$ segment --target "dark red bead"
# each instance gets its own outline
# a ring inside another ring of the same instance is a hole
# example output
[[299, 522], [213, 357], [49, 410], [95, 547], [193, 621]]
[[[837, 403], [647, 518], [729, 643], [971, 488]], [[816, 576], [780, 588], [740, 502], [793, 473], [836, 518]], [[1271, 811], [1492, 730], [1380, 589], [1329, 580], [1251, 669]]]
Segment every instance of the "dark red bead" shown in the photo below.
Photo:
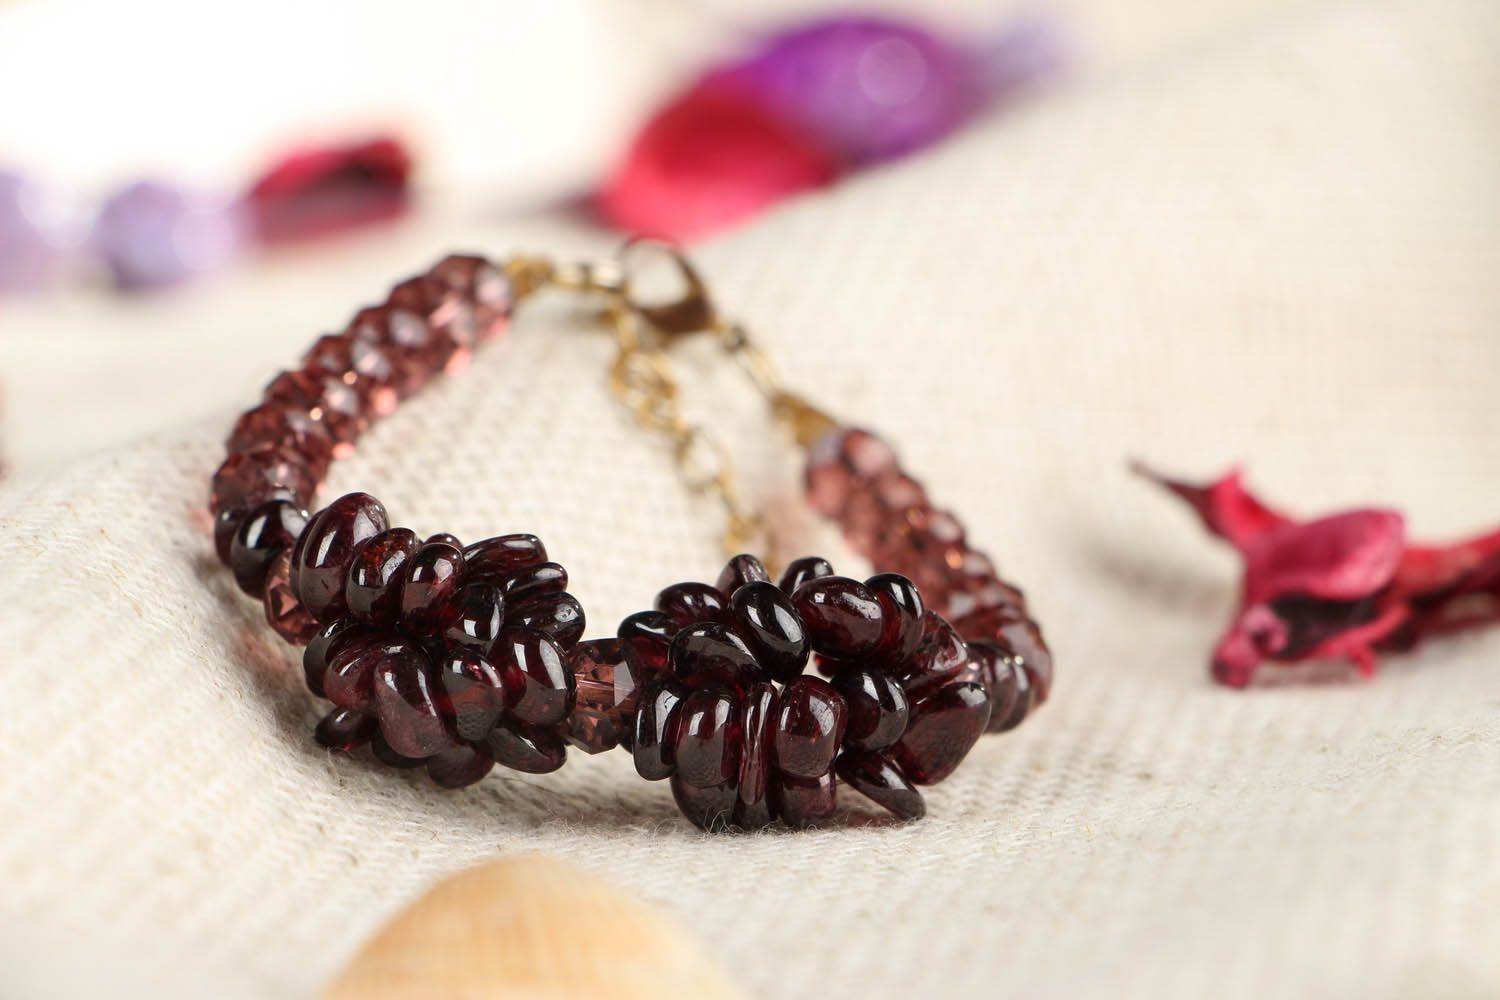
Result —
[[984, 732], [991, 714], [991, 702], [983, 684], [960, 681], [951, 683], [912, 705], [907, 730], [892, 752], [902, 771], [914, 784], [929, 785], [937, 783], [952, 773]]
[[400, 594], [400, 620], [404, 630], [417, 635], [433, 635], [441, 629], [444, 613], [465, 580], [464, 558], [458, 547], [443, 541], [428, 541], [418, 548], [404, 566]]
[[1049, 692], [1052, 674], [1052, 658], [1038, 627], [1019, 608], [999, 607], [980, 611], [953, 623], [965, 637], [997, 641], [1014, 653], [1021, 667], [1030, 675], [1032, 698], [1039, 705]]
[[465, 744], [460, 744], [440, 752], [426, 761], [427, 772], [432, 781], [441, 787], [455, 789], [474, 784], [481, 780], [491, 771], [495, 762], [487, 747], [478, 747]]
[[717, 683], [744, 685], [759, 679], [760, 669], [745, 641], [723, 624], [710, 622], [690, 625], [681, 629], [672, 640], [670, 659], [672, 674], [694, 687]]
[[340, 707], [329, 712], [317, 724], [314, 734], [315, 741], [323, 747], [338, 752], [347, 752], [369, 741], [378, 729], [378, 722], [373, 714]]
[[804, 583], [792, 596], [794, 605], [807, 631], [812, 648], [834, 658], [854, 658], [866, 655], [875, 649], [882, 636], [883, 620], [881, 606], [869, 589], [857, 581], [843, 577], [826, 577]]
[[419, 548], [415, 533], [406, 528], [394, 528], [381, 532], [361, 545], [356, 551], [347, 573], [345, 585], [345, 601], [350, 615], [380, 627], [393, 627], [400, 616], [402, 591], [407, 563]]
[[565, 592], [568, 584], [568, 575], [564, 567], [554, 562], [546, 562], [516, 572], [504, 579], [500, 585], [508, 603], [520, 603]]
[[397, 769], [410, 769], [421, 766], [426, 762], [424, 758], [407, 757], [396, 752], [377, 730], [371, 740], [371, 749], [374, 756], [381, 764]]
[[566, 718], [574, 703], [574, 678], [562, 649], [550, 636], [532, 630], [513, 629], [507, 631], [491, 650], [492, 661], [504, 676], [507, 689], [520, 692], [509, 706], [509, 713], [522, 723], [555, 727]]
[[488, 650], [502, 632], [505, 612], [505, 599], [499, 588], [491, 584], [469, 582], [464, 585], [447, 605], [442, 616], [444, 637], [449, 643], [474, 647], [481, 650]]
[[575, 706], [568, 718], [565, 736], [569, 743], [591, 754], [600, 753], [628, 741], [629, 729], [640, 698], [640, 679], [623, 654], [618, 639], [597, 639], [575, 645], [568, 654], [568, 666], [575, 681]]
[[989, 732], [1005, 732], [1019, 725], [1037, 705], [1036, 689], [1030, 672], [1022, 667], [1012, 671], [1014, 691], [1008, 712], [990, 723]]
[[720, 622], [725, 619], [727, 611], [727, 599], [718, 589], [705, 583], [695, 582], [684, 582], [667, 587], [658, 594], [655, 605], [656, 610], [663, 612], [679, 627], [702, 622]]
[[674, 750], [677, 779], [699, 787], [709, 787], [731, 782], [737, 777], [739, 766], [740, 737], [737, 706], [733, 695], [723, 688], [697, 690], [690, 693], [681, 705]]
[[849, 750], [840, 755], [835, 766], [838, 776], [860, 793], [887, 810], [898, 819], [905, 821], [920, 819], [925, 813], [925, 804], [920, 793], [895, 764], [882, 755], [858, 750]]
[[324, 626], [306, 646], [303, 657], [304, 678], [309, 690], [318, 697], [325, 697], [324, 678], [330, 654], [348, 637], [361, 634], [364, 630], [350, 619], [339, 619]]
[[213, 536], [215, 551], [219, 561], [227, 567], [230, 560], [230, 547], [234, 537], [243, 521], [248, 515], [249, 511], [238, 507], [227, 507], [215, 513], [213, 524]]
[[291, 584], [290, 550], [283, 550], [273, 561], [266, 578], [263, 606], [267, 621], [282, 638], [294, 645], [306, 645], [318, 632], [318, 623], [303, 607], [293, 591]]
[[480, 581], [499, 584], [517, 572], [547, 562], [547, 552], [541, 540], [533, 534], [517, 533], [488, 538], [471, 544], [464, 549], [464, 556], [471, 578]]
[[210, 511], [217, 516], [227, 510], [247, 511], [268, 500], [278, 498], [291, 499], [300, 506], [313, 496], [321, 473], [302, 456], [281, 447], [267, 447], [251, 452], [234, 453], [228, 456], [213, 475], [210, 496]]
[[733, 557], [722, 570], [716, 582], [716, 588], [725, 596], [732, 597], [740, 587], [752, 582], [768, 582], [770, 578], [764, 563], [757, 557], [747, 554], [741, 554]]
[[773, 778], [774, 742], [778, 700], [776, 688], [767, 682], [753, 685], [740, 705], [739, 728], [742, 742], [739, 769], [736, 782], [739, 802], [735, 814], [736, 824], [749, 830], [769, 824], [774, 817], [770, 799]]
[[251, 453], [269, 448], [281, 448], [293, 454], [305, 457], [310, 463], [326, 463], [333, 453], [334, 442], [326, 428], [303, 409], [269, 401], [245, 412], [236, 423], [227, 442], [227, 450], [232, 453]]
[[275, 499], [256, 507], [243, 518], [230, 544], [229, 565], [241, 590], [254, 597], [262, 596], [267, 572], [271, 563], [280, 552], [290, 549], [307, 523], [307, 514], [291, 501], [284, 499]]
[[387, 646], [386, 655], [376, 667], [374, 675], [375, 704], [382, 732], [392, 749], [406, 757], [429, 757], [451, 746], [452, 741], [445, 727], [437, 704], [439, 688], [435, 671], [425, 654], [411, 644], [393, 643]]
[[502, 672], [472, 649], [456, 649], [442, 662], [438, 675], [442, 693], [438, 705], [445, 717], [452, 720], [454, 730], [461, 739], [475, 741], [484, 739], [510, 701], [519, 696], [519, 688], [507, 689]]
[[561, 593], [532, 598], [507, 607], [505, 622], [506, 628], [528, 628], [550, 635], [564, 650], [573, 648], [581, 638], [586, 626], [586, 617], [580, 602], [569, 593]]
[[623, 654], [642, 675], [660, 674], [668, 671], [672, 639], [678, 630], [676, 625], [665, 613], [653, 610], [638, 612], [629, 616], [622, 621], [617, 632]]
[[924, 617], [924, 632], [922, 641], [915, 655], [901, 670], [901, 680], [910, 700], [953, 680], [969, 665], [969, 649], [954, 627], [936, 613], [928, 612]]
[[833, 575], [833, 568], [827, 560], [820, 557], [802, 557], [790, 563], [784, 572], [778, 586], [786, 595], [791, 595], [803, 584], [809, 581]]
[[656, 681], [648, 684], [642, 693], [639, 710], [636, 715], [632, 744], [632, 755], [637, 772], [646, 780], [659, 780], [669, 777], [675, 772], [674, 753], [683, 689], [674, 683], [663, 681]]
[[344, 598], [345, 580], [356, 549], [364, 542], [388, 528], [385, 508], [373, 497], [364, 493], [351, 493], [339, 498], [314, 516], [303, 532], [293, 553], [292, 588], [308, 614], [320, 621], [329, 621], [342, 615], [346, 609]]
[[1018, 674], [1022, 672], [1014, 655], [996, 643], [978, 641], [969, 643], [970, 661], [990, 696], [991, 712], [986, 732], [999, 732], [1004, 728], [1020, 695]]
[[566, 748], [561, 738], [554, 729], [530, 726], [507, 719], [501, 719], [491, 732], [485, 744], [497, 764], [526, 773], [549, 773], [562, 767], [566, 760]]
[[831, 817], [836, 809], [837, 782], [831, 772], [812, 779], [803, 779], [778, 774], [770, 784], [770, 799], [773, 810], [788, 826], [799, 829], [818, 825]]
[[896, 468], [896, 455], [887, 443], [869, 432], [853, 428], [839, 428], [816, 441], [808, 450], [806, 466], [806, 482], [808, 499], [813, 508], [828, 517], [840, 517], [851, 495], [863, 488], [869, 480], [882, 473]]
[[682, 774], [672, 776], [671, 787], [674, 798], [682, 814], [695, 825], [707, 831], [718, 832], [731, 828], [734, 824], [734, 815], [738, 800], [734, 786], [727, 784], [709, 787], [695, 786], [685, 781]]
[[923, 638], [925, 606], [915, 584], [904, 576], [892, 573], [884, 573], [870, 578], [865, 583], [880, 605], [882, 616], [882, 635], [876, 652], [884, 660], [895, 663], [904, 663], [915, 653]]
[[813, 676], [803, 676], [787, 685], [781, 693], [775, 730], [775, 759], [778, 770], [791, 776], [810, 779], [829, 771], [843, 738], [847, 722], [847, 708], [841, 695], [825, 681]]
[[264, 394], [266, 400], [306, 413], [316, 421], [322, 424], [337, 450], [341, 446], [346, 448], [361, 435], [370, 423], [364, 401], [354, 387], [339, 374], [304, 369], [280, 373], [266, 388]]
[[803, 673], [809, 649], [807, 634], [790, 598], [777, 587], [766, 581], [751, 581], [737, 588], [731, 601], [732, 622], [737, 634], [742, 637], [761, 667], [775, 679], [785, 684]]
[[430, 536], [425, 540], [424, 544], [440, 542], [451, 546], [461, 551], [464, 547], [460, 540], [453, 534], [446, 532], [438, 532]]
[[846, 744], [858, 749], [880, 751], [894, 745], [906, 730], [909, 716], [909, 702], [900, 684], [883, 672], [851, 668], [836, 672], [831, 685], [844, 697], [848, 710], [848, 722], [845, 737]]

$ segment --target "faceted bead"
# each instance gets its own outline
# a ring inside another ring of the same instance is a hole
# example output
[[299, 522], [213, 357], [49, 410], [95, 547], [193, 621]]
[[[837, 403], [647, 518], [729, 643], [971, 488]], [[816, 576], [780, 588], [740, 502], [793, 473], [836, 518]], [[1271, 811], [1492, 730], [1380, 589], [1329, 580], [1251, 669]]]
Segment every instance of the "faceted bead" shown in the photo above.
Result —
[[437, 702], [439, 688], [432, 665], [418, 648], [409, 644], [393, 644], [387, 647], [387, 655], [376, 667], [374, 679], [375, 702], [382, 733], [393, 750], [406, 757], [429, 757], [451, 746], [452, 742], [443, 723]]
[[719, 689], [698, 689], [690, 693], [681, 705], [674, 750], [677, 779], [698, 787], [711, 787], [731, 782], [737, 777], [739, 766], [740, 737], [736, 701], [727, 690]]
[[323, 677], [324, 696], [340, 707], [363, 711], [370, 709], [374, 696], [375, 669], [393, 655], [399, 656], [408, 650], [408, 643], [392, 634], [380, 634], [361, 630], [349, 634], [333, 644], [327, 656], [327, 665]]
[[303, 412], [322, 424], [335, 446], [336, 453], [341, 453], [368, 428], [370, 421], [365, 409], [365, 402], [352, 384], [335, 375], [303, 369], [283, 372], [266, 387], [264, 394], [266, 400]]
[[517, 572], [547, 562], [546, 548], [539, 538], [533, 534], [517, 533], [488, 538], [471, 544], [464, 549], [465, 562], [473, 579], [498, 584]]
[[636, 715], [631, 747], [635, 767], [640, 776], [648, 780], [659, 780], [669, 777], [675, 772], [674, 753], [677, 726], [684, 689], [673, 683], [661, 680], [649, 683], [642, 693], [639, 710]]
[[766, 825], [774, 818], [770, 804], [771, 784], [774, 777], [773, 758], [778, 699], [776, 688], [770, 683], [754, 684], [740, 705], [739, 726], [742, 741], [739, 769], [736, 782], [739, 804], [736, 809], [736, 823], [744, 828], [751, 829]]
[[896, 456], [888, 444], [869, 432], [852, 428], [840, 428], [817, 440], [808, 450], [806, 469], [806, 485], [809, 502], [819, 513], [829, 517], [840, 517], [851, 495], [869, 480], [880, 474], [896, 467]]
[[554, 562], [545, 562], [538, 565], [517, 571], [503, 580], [500, 586], [508, 602], [519, 603], [565, 592], [568, 584], [568, 575], [564, 567]]
[[925, 813], [925, 804], [920, 792], [912, 785], [898, 767], [884, 756], [866, 751], [849, 750], [839, 756], [835, 768], [838, 776], [859, 792], [887, 810], [898, 819], [905, 821], [920, 819]]
[[773, 810], [790, 827], [800, 829], [817, 825], [831, 817], [835, 813], [837, 785], [834, 775], [830, 772], [811, 779], [804, 779], [778, 774], [770, 784], [770, 793]]
[[213, 475], [209, 504], [211, 513], [218, 515], [227, 510], [246, 511], [268, 500], [280, 497], [293, 500], [300, 506], [314, 495], [319, 477], [310, 468], [305, 458], [287, 449], [276, 447], [266, 447], [247, 453], [235, 453], [228, 456]]
[[803, 557], [791, 562], [784, 572], [778, 586], [786, 595], [791, 595], [803, 584], [811, 580], [833, 575], [833, 568], [827, 560], [820, 557]]
[[577, 644], [568, 654], [568, 666], [575, 680], [575, 708], [568, 718], [565, 737], [569, 743], [591, 754], [600, 753], [628, 741], [629, 727], [640, 699], [640, 681], [631, 665], [624, 659], [619, 641], [615, 639], [599, 639]]
[[855, 492], [847, 501], [841, 518], [842, 532], [850, 547], [863, 554], [879, 551], [883, 540], [892, 533], [894, 519], [892, 514], [873, 494], [866, 492]]
[[318, 632], [318, 623], [303, 607], [293, 592], [290, 580], [290, 550], [284, 550], [274, 559], [266, 577], [263, 603], [266, 618], [271, 627], [286, 641], [295, 645], [306, 645]]
[[557, 732], [552, 729], [528, 726], [512, 720], [502, 719], [491, 732], [485, 744], [497, 764], [526, 773], [549, 773], [562, 767], [566, 759], [566, 747]]
[[770, 578], [764, 563], [758, 558], [749, 554], [741, 554], [733, 557], [727, 564], [717, 579], [716, 588], [725, 596], [732, 597], [740, 587], [752, 582], [768, 582]]
[[445, 717], [452, 720], [454, 730], [461, 739], [475, 741], [485, 739], [510, 701], [519, 696], [519, 688], [507, 689], [502, 673], [473, 649], [456, 649], [443, 661], [438, 674], [442, 694], [439, 700], [439, 707]]
[[345, 585], [345, 601], [350, 615], [380, 627], [393, 627], [400, 616], [402, 589], [406, 565], [419, 546], [415, 534], [407, 528], [386, 529], [362, 544], [356, 551], [347, 573]]
[[857, 581], [843, 577], [826, 577], [804, 583], [793, 595], [793, 603], [808, 633], [812, 648], [834, 658], [856, 658], [870, 653], [880, 641], [883, 629], [883, 619], [881, 606], [869, 589]]
[[893, 752], [893, 757], [900, 765], [902, 771], [915, 785], [936, 784], [952, 773], [984, 732], [991, 714], [991, 700], [982, 683], [953, 682], [912, 705], [907, 729]]
[[774, 742], [776, 767], [783, 773], [796, 777], [811, 779], [828, 772], [843, 739], [847, 722], [847, 708], [841, 695], [824, 680], [809, 675], [797, 679], [783, 689], [779, 702]]
[[339, 498], [314, 516], [304, 530], [294, 551], [295, 559], [292, 571], [292, 583], [295, 593], [311, 616], [325, 622], [341, 616], [346, 609], [344, 594], [346, 576], [358, 546], [386, 529], [388, 525], [385, 509], [374, 497], [364, 493], [351, 493]]
[[426, 761], [427, 772], [432, 781], [441, 787], [455, 789], [474, 784], [481, 780], [491, 771], [495, 762], [486, 747], [478, 747], [465, 744], [459, 744], [433, 756]]
[[902, 671], [900, 677], [909, 699], [925, 691], [933, 690], [956, 677], [969, 663], [969, 654], [967, 645], [953, 626], [934, 612], [926, 612], [923, 621], [924, 632], [922, 642], [913, 658]]
[[308, 689], [316, 696], [325, 698], [324, 679], [330, 655], [345, 641], [345, 637], [359, 634], [365, 631], [350, 619], [338, 619], [323, 627], [306, 646], [303, 657], [304, 676]]
[[623, 654], [642, 676], [664, 673], [668, 668], [672, 637], [677, 633], [677, 626], [665, 613], [653, 610], [638, 612], [629, 616], [622, 621], [617, 632]]
[[371, 713], [339, 707], [326, 714], [315, 727], [314, 738], [319, 745], [336, 752], [347, 752], [369, 741], [378, 729], [378, 719]]
[[721, 623], [699, 623], [682, 628], [673, 639], [670, 656], [671, 671], [675, 676], [695, 687], [716, 683], [743, 685], [759, 680], [760, 668], [744, 640]]
[[844, 698], [848, 709], [848, 721], [845, 737], [846, 744], [857, 749], [879, 751], [894, 745], [906, 730], [909, 714], [908, 699], [900, 684], [882, 672], [853, 668], [840, 671], [833, 676], [832, 685]]
[[685, 781], [682, 774], [672, 776], [671, 787], [674, 798], [682, 814], [695, 825], [707, 831], [718, 832], [728, 829], [733, 825], [735, 810], [738, 801], [736, 791], [732, 785], [726, 784], [710, 787], [695, 786]]
[[444, 612], [457, 593], [465, 578], [464, 556], [457, 547], [446, 542], [430, 540], [416, 550], [403, 569], [400, 593], [400, 620], [404, 629], [416, 635], [432, 635], [441, 628]]
[[499, 588], [491, 584], [469, 582], [462, 587], [444, 609], [442, 617], [444, 638], [450, 643], [469, 646], [486, 651], [502, 633], [506, 601]]
[[866, 584], [880, 605], [882, 616], [882, 634], [876, 652], [884, 661], [903, 664], [915, 653], [923, 639], [925, 606], [915, 584], [906, 577], [892, 573], [884, 573], [870, 578]]
[[765, 580], [747, 582], [736, 589], [731, 600], [732, 621], [737, 632], [742, 637], [761, 667], [775, 679], [785, 683], [801, 674], [805, 666], [809, 648], [807, 635], [790, 598], [774, 585]]
[[333, 451], [334, 443], [326, 428], [303, 409], [275, 402], [266, 402], [246, 412], [238, 419], [227, 441], [227, 450], [232, 453], [246, 453], [268, 448], [280, 448], [292, 454], [302, 456], [319, 468], [324, 468]]
[[868, 488], [873, 497], [888, 511], [910, 517], [914, 514], [924, 520], [929, 509], [926, 491], [919, 482], [895, 467], [875, 476], [870, 480]]
[[230, 544], [229, 557], [230, 567], [241, 590], [254, 597], [262, 596], [266, 574], [276, 555], [291, 548], [307, 523], [307, 514], [294, 503], [285, 499], [275, 499], [256, 507], [243, 519]]
[[705, 583], [695, 582], [682, 582], [661, 590], [656, 599], [655, 609], [664, 613], [678, 626], [682, 627], [701, 622], [719, 622], [725, 619], [727, 608], [727, 599], [718, 589]]
[[407, 757], [396, 752], [377, 730], [371, 741], [371, 750], [376, 759], [384, 765], [397, 769], [409, 769], [421, 766], [426, 762], [424, 758]]
[[509, 713], [520, 722], [542, 726], [554, 726], [564, 721], [574, 704], [575, 682], [561, 647], [549, 636], [532, 630], [514, 629], [507, 631], [492, 649], [492, 660], [501, 672], [508, 690], [520, 692], [509, 705]]
[[586, 626], [586, 617], [580, 602], [569, 593], [562, 593], [532, 598], [506, 608], [505, 628], [528, 628], [548, 634], [565, 650], [573, 648], [581, 638]]

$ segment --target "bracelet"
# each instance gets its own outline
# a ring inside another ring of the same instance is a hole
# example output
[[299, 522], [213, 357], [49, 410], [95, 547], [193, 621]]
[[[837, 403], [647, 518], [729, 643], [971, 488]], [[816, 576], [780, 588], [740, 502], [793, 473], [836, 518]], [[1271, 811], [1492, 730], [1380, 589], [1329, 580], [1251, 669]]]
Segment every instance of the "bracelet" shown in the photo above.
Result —
[[[564, 265], [526, 255], [495, 264], [476, 256], [449, 256], [426, 273], [397, 284], [383, 303], [359, 311], [343, 332], [318, 339], [296, 370], [280, 373], [234, 427], [208, 498], [217, 553], [244, 592], [261, 600], [271, 628], [304, 651], [306, 686], [333, 705], [313, 733], [320, 746], [343, 753], [368, 744], [377, 760], [394, 768], [422, 767], [440, 787], [459, 788], [480, 780], [497, 764], [532, 774], [561, 768], [568, 744], [592, 754], [622, 747], [647, 780], [668, 780], [683, 815], [706, 829], [817, 825], [835, 814], [839, 779], [902, 820], [924, 815], [921, 787], [947, 778], [983, 733], [1011, 730], [1049, 696], [1051, 656], [1020, 590], [1002, 579], [952, 514], [933, 505], [887, 443], [868, 431], [845, 427], [779, 382], [768, 358], [741, 326], [718, 315], [696, 270], [672, 247], [639, 240], [602, 265]], [[384, 506], [368, 493], [348, 493], [310, 515], [311, 502], [332, 461], [349, 453], [362, 432], [437, 375], [461, 370], [478, 346], [505, 330], [516, 304], [550, 288], [597, 299], [618, 344], [610, 386], [643, 427], [665, 434], [688, 486], [724, 505], [729, 563], [714, 583], [680, 582], [659, 592], [652, 608], [626, 617], [613, 637], [584, 641], [585, 610], [568, 591], [568, 574], [535, 535], [514, 532], [466, 544], [448, 533], [422, 538], [390, 524]], [[684, 419], [668, 350], [675, 338], [712, 334], [765, 395], [774, 416], [806, 451], [807, 498], [880, 573], [862, 582], [837, 575], [821, 557], [795, 558], [774, 583], [764, 561], [742, 551], [770, 538], [766, 524], [741, 499], [730, 459], [705, 429]], [[672, 266], [682, 292], [667, 303], [647, 304], [634, 293], [647, 254]]]

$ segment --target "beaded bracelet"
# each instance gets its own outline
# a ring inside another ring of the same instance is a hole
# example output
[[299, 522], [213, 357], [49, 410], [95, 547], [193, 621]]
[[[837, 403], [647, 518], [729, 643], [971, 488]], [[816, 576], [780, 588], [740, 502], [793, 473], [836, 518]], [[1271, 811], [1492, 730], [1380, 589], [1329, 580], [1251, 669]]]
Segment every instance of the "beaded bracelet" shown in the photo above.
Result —
[[[921, 787], [949, 776], [982, 734], [1012, 729], [1047, 698], [1051, 657], [1020, 590], [1002, 580], [953, 515], [932, 505], [886, 443], [867, 431], [844, 427], [779, 383], [766, 357], [742, 327], [718, 316], [694, 268], [669, 246], [636, 242], [609, 264], [570, 266], [522, 255], [497, 265], [475, 256], [453, 256], [393, 289], [384, 303], [358, 311], [345, 331], [318, 339], [296, 370], [280, 373], [235, 425], [209, 495], [216, 549], [243, 591], [262, 600], [269, 623], [287, 641], [306, 646], [303, 662], [308, 689], [334, 705], [316, 726], [315, 740], [331, 751], [348, 752], [368, 743], [376, 759], [395, 768], [423, 767], [436, 784], [453, 789], [475, 783], [497, 764], [535, 774], [560, 768], [569, 744], [592, 754], [620, 746], [647, 780], [668, 779], [681, 812], [704, 829], [816, 825], [834, 815], [839, 779], [902, 820], [924, 815]], [[440, 372], [457, 372], [481, 343], [503, 332], [516, 304], [550, 287], [600, 300], [618, 345], [610, 386], [644, 426], [666, 434], [689, 485], [720, 500], [727, 514], [725, 548], [734, 553], [764, 534], [764, 523], [740, 500], [731, 464], [706, 430], [683, 419], [667, 347], [680, 335], [711, 333], [739, 360], [806, 454], [807, 496], [816, 511], [839, 522], [852, 547], [882, 572], [862, 582], [837, 575], [821, 557], [796, 558], [774, 584], [761, 558], [735, 554], [714, 583], [681, 582], [659, 592], [653, 608], [627, 616], [613, 638], [584, 641], [585, 611], [567, 590], [568, 575], [533, 534], [506, 534], [465, 545], [449, 533], [422, 538], [390, 525], [380, 502], [366, 493], [349, 493], [310, 516], [306, 510], [332, 460], [348, 453], [361, 433]], [[646, 251], [673, 265], [683, 291], [665, 304], [644, 303], [636, 291]]]

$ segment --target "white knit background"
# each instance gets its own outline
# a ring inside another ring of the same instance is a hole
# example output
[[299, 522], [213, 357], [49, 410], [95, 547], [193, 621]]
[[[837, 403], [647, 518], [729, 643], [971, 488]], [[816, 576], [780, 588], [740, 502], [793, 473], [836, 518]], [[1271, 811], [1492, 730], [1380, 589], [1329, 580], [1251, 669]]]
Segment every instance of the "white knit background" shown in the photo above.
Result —
[[[1127, 455], [1205, 476], [1240, 458], [1269, 497], [1308, 512], [1375, 500], [1407, 509], [1417, 535], [1440, 536], [1500, 521], [1500, 7], [1483, 0], [1354, 0], [1282, 6], [1281, 15], [1144, 71], [1097, 79], [956, 141], [930, 157], [860, 179], [705, 247], [700, 263], [729, 309], [756, 328], [795, 379], [837, 412], [879, 428], [1033, 597], [1060, 664], [1054, 699], [1017, 733], [984, 740], [956, 776], [931, 792], [925, 822], [891, 827], [856, 805], [846, 826], [811, 833], [705, 837], [678, 818], [666, 787], [637, 780], [625, 756], [575, 757], [555, 776], [497, 774], [465, 794], [320, 753], [307, 736], [317, 712], [293, 659], [215, 564], [196, 512], [233, 410], [247, 405], [262, 371], [226, 387], [219, 417], [0, 487], [0, 680], [0, 992], [9, 997], [93, 993], [280, 997], [314, 991], [389, 913], [438, 875], [507, 849], [545, 850], [596, 871], [676, 913], [753, 993], [904, 997], [923, 987], [984, 996], [1496, 996], [1500, 981], [1500, 633], [1452, 640], [1388, 662], [1373, 684], [1298, 682], [1240, 694], [1209, 685], [1202, 662], [1234, 600], [1235, 564], [1170, 500], [1124, 474]], [[329, 489], [368, 488], [418, 531], [537, 531], [568, 568], [599, 632], [672, 580], [715, 573], [714, 512], [684, 497], [657, 442], [634, 431], [602, 387], [607, 340], [539, 307], [460, 378], [432, 390], [373, 432]], [[743, 387], [699, 348], [687, 349], [698, 412], [737, 445], [760, 500], [792, 507], [790, 458]], [[318, 313], [247, 299], [242, 312], [317, 333], [455, 240], [455, 233], [419, 233], [327, 282]], [[457, 234], [484, 249], [598, 249], [589, 238], [543, 223]]]

